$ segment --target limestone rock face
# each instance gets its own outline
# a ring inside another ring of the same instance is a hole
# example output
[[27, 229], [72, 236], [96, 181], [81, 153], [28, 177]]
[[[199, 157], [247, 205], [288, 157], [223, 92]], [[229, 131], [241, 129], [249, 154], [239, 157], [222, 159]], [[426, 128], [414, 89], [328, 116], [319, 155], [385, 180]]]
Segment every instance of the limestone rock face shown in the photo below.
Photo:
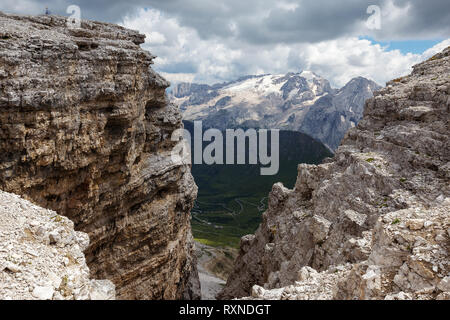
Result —
[[154, 57], [139, 46], [144, 40], [144, 35], [115, 25], [83, 20], [80, 29], [67, 29], [65, 18], [53, 16], [26, 17], [0, 14], [0, 189], [21, 195], [42, 207], [51, 209], [71, 219], [75, 224], [76, 229], [88, 233], [91, 241], [85, 252], [92, 278], [112, 280], [116, 286], [118, 299], [171, 299], [199, 297], [198, 279], [190, 225], [190, 212], [197, 190], [188, 165], [172, 161], [171, 152], [177, 142], [170, 140], [173, 131], [183, 126], [178, 108], [166, 101], [165, 89], [170, 85], [150, 68]]
[[115, 298], [115, 287], [109, 280], [89, 280], [89, 272], [83, 251], [90, 243], [87, 234], [75, 231], [73, 222], [66, 217], [60, 216], [53, 211], [41, 208], [15, 195], [0, 191], [0, 300], [66, 300], [70, 299], [81, 300], [110, 300]]
[[263, 221], [256, 234], [242, 238], [240, 255], [236, 262], [234, 270], [220, 298], [250, 297], [257, 299], [449, 299], [450, 251], [450, 130], [449, 126], [450, 96], [450, 47], [441, 53], [415, 67], [411, 75], [390, 82], [366, 102], [364, 117], [357, 127], [350, 130], [332, 160], [320, 165], [300, 165], [297, 182], [294, 190], [287, 189], [280, 184], [274, 186], [269, 198], [269, 207], [263, 216]]

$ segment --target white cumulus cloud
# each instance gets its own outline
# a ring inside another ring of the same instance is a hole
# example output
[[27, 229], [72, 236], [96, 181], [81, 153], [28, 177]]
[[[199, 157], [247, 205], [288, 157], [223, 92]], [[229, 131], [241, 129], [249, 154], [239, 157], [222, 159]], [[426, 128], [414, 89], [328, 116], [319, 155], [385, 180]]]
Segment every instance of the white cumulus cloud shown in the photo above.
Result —
[[[361, 76], [371, 79], [382, 85], [389, 80], [409, 73], [413, 65], [450, 45], [449, 40], [445, 40], [422, 54], [403, 53], [398, 50], [392, 50], [367, 40], [351, 36], [314, 43], [295, 43], [261, 44], [248, 43], [237, 37], [204, 39], [197, 33], [196, 29], [182, 25], [177, 18], [161, 12], [155, 9], [141, 9], [135, 14], [124, 18], [122, 24], [126, 27], [138, 30], [147, 35], [146, 48], [158, 57], [155, 61], [155, 69], [161, 72], [171, 81], [181, 81], [207, 83], [221, 82], [235, 79], [240, 76], [250, 74], [297, 72], [301, 70], [311, 70], [330, 80], [333, 86], [338, 87], [342, 86], [354, 77]], [[235, 33], [239, 31], [234, 27]]]

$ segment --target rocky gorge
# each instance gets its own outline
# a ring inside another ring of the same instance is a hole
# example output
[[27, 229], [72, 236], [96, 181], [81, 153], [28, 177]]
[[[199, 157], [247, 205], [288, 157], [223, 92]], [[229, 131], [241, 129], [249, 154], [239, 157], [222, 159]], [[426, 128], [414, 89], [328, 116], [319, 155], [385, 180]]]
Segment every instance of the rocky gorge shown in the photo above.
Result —
[[[178, 108], [167, 101], [165, 90], [170, 84], [151, 69], [154, 56], [140, 48], [145, 36], [115, 25], [83, 20], [80, 28], [73, 29], [66, 26], [66, 18], [51, 15], [37, 16], [19, 16], [0, 13], [0, 190], [18, 195], [38, 206], [51, 210], [73, 221], [75, 230], [86, 232], [91, 240], [76, 250], [78, 256], [83, 248], [92, 279], [107, 279], [114, 283], [117, 299], [197, 299], [200, 291], [190, 224], [190, 210], [196, 197], [197, 190], [188, 165], [173, 162], [170, 154], [176, 143], [170, 140], [171, 132], [183, 126]], [[11, 276], [19, 282], [25, 279], [18, 268]], [[0, 252], [10, 250], [6, 242], [0, 242]], [[25, 237], [29, 228], [23, 225], [21, 236]], [[69, 298], [88, 298], [88, 294], [77, 296], [70, 294]], [[27, 215], [21, 216], [16, 213], [10, 219], [24, 219]], [[83, 267], [84, 276], [87, 280], [87, 267]], [[2, 206], [10, 203], [2, 197]], [[4, 268], [1, 272], [10, 272], [11, 268]], [[2, 297], [14, 295], [1, 292]], [[45, 297], [57, 298], [56, 293]], [[56, 276], [64, 279], [64, 273]]]
[[274, 185], [269, 197], [269, 208], [263, 215], [263, 221], [256, 233], [242, 237], [239, 256], [220, 298], [303, 300], [314, 299], [450, 299], [450, 87], [450, 47], [426, 61], [415, 66], [412, 74], [389, 82], [386, 87], [374, 93], [374, 97], [366, 101], [363, 119], [356, 127], [349, 130], [334, 157], [320, 165], [299, 165], [297, 182], [293, 190], [279, 184]]
[[[337, 147], [342, 135], [349, 129], [334, 156], [317, 165], [300, 164], [294, 189], [289, 189], [280, 183], [274, 185], [268, 199], [268, 207], [256, 232], [241, 239], [240, 250], [232, 271], [224, 263], [235, 258], [235, 252], [222, 251], [199, 245], [195, 253], [190, 221], [197, 190], [189, 165], [172, 159], [171, 154], [179, 142], [170, 140], [172, 132], [183, 127], [181, 114], [177, 106], [169, 101], [165, 90], [171, 85], [151, 68], [155, 57], [140, 47], [144, 40], [143, 34], [116, 25], [83, 20], [80, 28], [68, 28], [65, 18], [52, 15], [34, 16], [9, 15], [0, 13], [0, 299], [199, 299], [201, 294], [196, 256], [200, 259], [201, 275], [211, 285], [204, 290], [211, 300], [222, 285], [222, 279], [230, 275], [218, 298], [302, 300], [309, 299], [450, 299], [450, 141], [449, 137], [450, 85], [450, 47], [415, 67], [411, 75], [390, 81], [383, 90], [364, 79], [356, 79], [341, 90], [333, 91], [326, 81], [310, 74], [289, 74], [278, 79], [267, 76], [246, 78], [271, 91], [274, 85], [286, 84], [287, 99], [308, 101], [307, 113], [283, 120], [309, 119], [320, 122], [332, 115], [334, 126], [323, 128], [311, 125], [317, 136], [327, 140], [331, 149]], [[340, 92], [358, 92], [356, 100], [343, 93], [343, 101], [353, 100], [359, 110], [341, 109]], [[230, 99], [214, 101], [214, 107], [226, 107]], [[182, 85], [175, 94], [184, 99], [189, 99]], [[355, 116], [363, 111], [361, 102], [373, 94], [365, 103], [363, 119]]]

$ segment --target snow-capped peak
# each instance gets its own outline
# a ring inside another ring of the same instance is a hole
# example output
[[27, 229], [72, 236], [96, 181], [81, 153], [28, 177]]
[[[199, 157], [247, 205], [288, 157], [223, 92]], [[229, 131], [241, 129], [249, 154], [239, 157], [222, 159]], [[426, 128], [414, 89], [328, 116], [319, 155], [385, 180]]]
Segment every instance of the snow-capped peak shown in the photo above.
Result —
[[234, 92], [247, 91], [249, 90], [266, 94], [272, 93], [279, 92], [283, 84], [276, 81], [284, 76], [282, 75], [263, 75], [261, 76], [257, 76], [250, 78], [245, 79], [241, 81], [227, 85], [222, 89], [223, 91]]
[[312, 71], [304, 70], [300, 73], [300, 76], [304, 78], [309, 81], [311, 81], [317, 78], [321, 78], [313, 72]]

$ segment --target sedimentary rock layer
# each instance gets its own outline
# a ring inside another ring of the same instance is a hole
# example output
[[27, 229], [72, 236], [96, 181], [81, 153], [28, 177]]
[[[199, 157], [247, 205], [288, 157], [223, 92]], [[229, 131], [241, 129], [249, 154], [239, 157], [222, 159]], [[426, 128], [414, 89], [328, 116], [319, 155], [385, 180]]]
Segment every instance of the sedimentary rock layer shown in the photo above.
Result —
[[108, 280], [89, 280], [89, 272], [83, 251], [89, 244], [88, 234], [74, 231], [74, 224], [68, 218], [58, 215], [53, 211], [41, 208], [15, 195], [0, 191], [0, 300], [81, 300], [94, 299], [109, 300], [115, 298], [114, 285]]
[[300, 165], [296, 187], [292, 191], [279, 184], [274, 186], [269, 198], [269, 209], [263, 214], [263, 222], [255, 234], [242, 237], [240, 253], [233, 272], [221, 294], [222, 298], [251, 296], [258, 299], [450, 299], [450, 294], [450, 103], [450, 47], [441, 53], [415, 67], [411, 75], [390, 82], [366, 102], [364, 116], [358, 126], [349, 131], [332, 160], [320, 165]]
[[85, 253], [92, 277], [112, 280], [116, 286], [118, 298], [129, 299], [170, 299], [198, 297], [198, 280], [190, 224], [190, 211], [197, 191], [188, 166], [171, 160], [170, 154], [175, 145], [170, 138], [172, 132], [182, 126], [179, 110], [167, 101], [165, 91], [169, 84], [150, 68], [154, 56], [139, 47], [145, 40], [142, 34], [114, 25], [83, 20], [80, 29], [68, 29], [64, 18], [53, 16], [28, 17], [0, 14], [0, 189], [21, 195], [39, 205], [56, 211], [74, 221], [76, 229], [89, 233], [91, 242]]

